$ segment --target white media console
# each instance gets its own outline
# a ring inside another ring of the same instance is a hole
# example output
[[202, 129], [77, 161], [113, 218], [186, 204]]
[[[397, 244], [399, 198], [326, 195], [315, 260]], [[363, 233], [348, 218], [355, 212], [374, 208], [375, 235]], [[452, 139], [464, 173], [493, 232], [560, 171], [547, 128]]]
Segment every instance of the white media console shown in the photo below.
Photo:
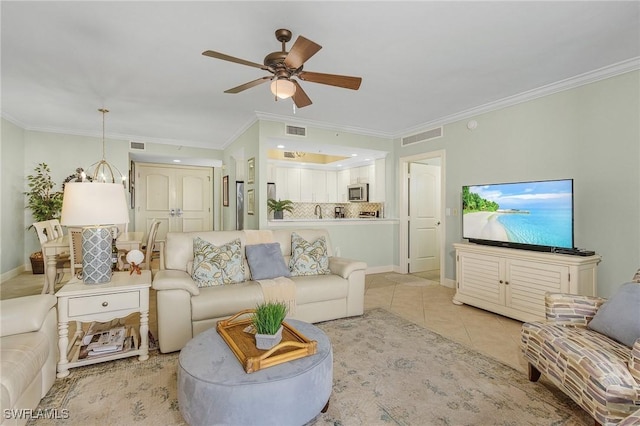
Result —
[[453, 244], [456, 251], [456, 292], [452, 303], [470, 305], [522, 321], [536, 321], [545, 319], [545, 309], [544, 298], [546, 292], [566, 293], [592, 296], [597, 294], [597, 266], [601, 259], [600, 255], [580, 256], [523, 250], [466, 243]]

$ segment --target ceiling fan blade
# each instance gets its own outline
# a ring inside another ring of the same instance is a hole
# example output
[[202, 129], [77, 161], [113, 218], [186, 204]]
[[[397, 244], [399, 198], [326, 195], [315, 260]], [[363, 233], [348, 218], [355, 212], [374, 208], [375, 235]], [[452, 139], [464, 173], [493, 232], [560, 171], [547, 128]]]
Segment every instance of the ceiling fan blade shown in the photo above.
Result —
[[203, 56], [208, 56], [214, 58], [240, 64], [258, 68], [267, 70], [266, 66], [254, 62], [248, 61], [234, 57], [221, 53], [209, 50], [202, 52]]
[[284, 60], [285, 65], [289, 68], [294, 69], [298, 69], [305, 62], [321, 49], [323, 47], [309, 40], [302, 36], [298, 36], [290, 51]]
[[227, 90], [223, 93], [231, 93], [233, 94], [238, 93], [258, 85], [268, 81], [273, 77], [270, 76], [266, 76], [246, 83], [236, 87]]
[[363, 78], [347, 76], [303, 71], [297, 75], [301, 80], [306, 81], [340, 87], [354, 90], [358, 90]]
[[306, 93], [298, 83], [296, 80], [290, 80], [293, 81], [296, 87], [296, 90], [292, 98], [297, 108], [302, 108], [308, 106], [312, 104], [312, 102]]

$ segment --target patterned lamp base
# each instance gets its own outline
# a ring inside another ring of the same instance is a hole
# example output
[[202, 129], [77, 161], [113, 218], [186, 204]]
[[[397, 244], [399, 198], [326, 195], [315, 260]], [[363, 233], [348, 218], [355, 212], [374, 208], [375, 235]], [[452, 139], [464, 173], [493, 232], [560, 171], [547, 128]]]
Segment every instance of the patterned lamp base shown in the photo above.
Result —
[[82, 240], [83, 280], [85, 284], [96, 284], [109, 282], [111, 280], [112, 272], [111, 245], [112, 241], [111, 227], [102, 226], [83, 227], [82, 234]]

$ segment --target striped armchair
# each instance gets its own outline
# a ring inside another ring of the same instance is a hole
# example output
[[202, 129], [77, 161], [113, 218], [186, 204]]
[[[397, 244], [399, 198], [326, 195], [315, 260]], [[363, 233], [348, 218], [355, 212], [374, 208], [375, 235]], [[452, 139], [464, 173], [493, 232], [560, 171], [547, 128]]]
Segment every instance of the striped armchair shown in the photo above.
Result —
[[537, 381], [541, 373], [556, 386], [569, 396], [595, 419], [596, 424], [608, 425], [620, 423], [624, 419], [634, 415], [640, 408], [640, 339], [630, 348], [586, 327], [605, 300], [595, 297], [547, 293], [545, 300], [547, 322], [524, 323], [521, 334], [521, 346], [525, 357], [529, 365], [529, 380]]

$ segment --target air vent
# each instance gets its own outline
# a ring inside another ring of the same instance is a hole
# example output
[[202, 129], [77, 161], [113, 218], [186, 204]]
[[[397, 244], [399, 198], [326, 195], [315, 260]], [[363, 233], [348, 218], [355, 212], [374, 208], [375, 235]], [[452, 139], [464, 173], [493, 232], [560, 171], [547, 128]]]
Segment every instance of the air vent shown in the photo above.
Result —
[[140, 142], [130, 141], [130, 150], [144, 151], [146, 148], [145, 144], [144, 142]]
[[420, 142], [422, 142], [442, 137], [443, 135], [443, 127], [439, 127], [416, 134], [402, 138], [402, 146], [404, 146]]
[[290, 159], [296, 158], [295, 154], [294, 152], [284, 151], [283, 154], [284, 158], [292, 158]]
[[306, 128], [304, 127], [295, 126], [289, 125], [285, 125], [285, 133], [288, 135], [304, 137], [306, 137]]

